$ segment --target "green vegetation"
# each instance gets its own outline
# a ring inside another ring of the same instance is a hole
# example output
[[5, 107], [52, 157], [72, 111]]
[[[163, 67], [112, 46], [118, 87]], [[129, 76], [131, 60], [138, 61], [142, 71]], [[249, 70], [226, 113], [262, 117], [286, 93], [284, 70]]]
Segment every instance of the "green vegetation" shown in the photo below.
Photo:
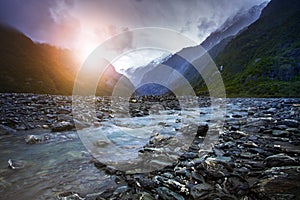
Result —
[[300, 96], [300, 18], [300, 5], [299, 1], [293, 0], [286, 1], [272, 0], [264, 10], [259, 20], [258, 20], [229, 42], [222, 52], [216, 58], [216, 62], [218, 66], [223, 65], [225, 70], [222, 73], [228, 96], [256, 96], [277, 97], [281, 96], [290, 97]]
[[61, 94], [72, 94], [73, 80], [79, 65], [74, 62], [74, 56], [70, 51], [61, 49], [45, 44], [36, 44], [20, 32], [9, 27], [0, 26], [0, 78], [1, 82], [0, 87], [0, 92], [23, 92], [38, 93]]
[[[0, 92], [34, 93], [60, 94], [65, 95], [71, 95], [73, 90], [73, 86], [75, 78], [80, 66], [80, 62], [76, 62], [76, 56], [71, 51], [64, 49], [60, 49], [56, 47], [45, 44], [36, 44], [23, 34], [16, 30], [6, 26], [0, 25]], [[123, 76], [118, 73], [112, 68], [107, 68], [106, 72], [99, 82], [96, 94], [99, 95], [111, 95], [112, 90], [119, 79]], [[129, 80], [124, 78], [126, 84], [124, 85], [128, 88], [131, 84]]]

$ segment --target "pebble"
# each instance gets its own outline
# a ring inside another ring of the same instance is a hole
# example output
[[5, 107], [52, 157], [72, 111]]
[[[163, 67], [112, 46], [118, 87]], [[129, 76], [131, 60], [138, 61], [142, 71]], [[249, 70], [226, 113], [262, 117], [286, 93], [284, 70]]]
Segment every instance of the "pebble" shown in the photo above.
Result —
[[[201, 138], [206, 137], [207, 131], [215, 120], [209, 120], [203, 125], [196, 127], [188, 127], [186, 131], [190, 129], [197, 130], [196, 138], [190, 148], [186, 148], [175, 162], [170, 162], [166, 158], [173, 156], [173, 154], [162, 156], [167, 150], [166, 146], [170, 143], [175, 146], [181, 141], [174, 137], [167, 138], [157, 132], [151, 137], [149, 143], [141, 149], [140, 155], [148, 153], [151, 159], [145, 164], [159, 166], [156, 171], [143, 174], [127, 174], [98, 162], [94, 162], [95, 166], [108, 176], [115, 177], [115, 185], [100, 193], [95, 193], [96, 199], [141, 199], [145, 200], [164, 199], [300, 199], [299, 192], [300, 179], [299, 179], [300, 165], [299, 161], [300, 127], [299, 105], [299, 99], [275, 99], [238, 98], [234, 99], [227, 99], [227, 117], [222, 132], [210, 151], [200, 154], [201, 146]], [[74, 129], [74, 122], [71, 115], [71, 97], [64, 96], [36, 95], [1, 94], [1, 108], [6, 114], [1, 116], [0, 132], [3, 136], [18, 132], [17, 128], [30, 129], [41, 127], [56, 132], [66, 131]], [[149, 115], [148, 111], [157, 99], [167, 109], [179, 109], [178, 103], [174, 97], [158, 97], [132, 97], [130, 104], [130, 114], [134, 117]], [[107, 121], [117, 116], [109, 106], [109, 98], [99, 97], [96, 102], [96, 106], [99, 111], [95, 120], [95, 125], [102, 121]], [[92, 199], [91, 195], [84, 197], [75, 192], [65, 192], [60, 194], [59, 199]], [[89, 112], [83, 112], [82, 120], [76, 119], [84, 127], [92, 126]], [[8, 164], [11, 169], [24, 168], [24, 161], [9, 159]], [[45, 140], [37, 135], [27, 135], [26, 142], [34, 144]], [[199, 105], [209, 107], [210, 103], [209, 99], [199, 98]], [[101, 141], [95, 146], [107, 145]], [[31, 105], [24, 109], [28, 103], [29, 97]], [[180, 124], [184, 119], [175, 121]], [[174, 149], [169, 149], [168, 152], [174, 152]], [[167, 126], [162, 122], [162, 127]], [[183, 115], [178, 115], [181, 119]]]
[[8, 162], [8, 167], [14, 170], [19, 169], [20, 169], [24, 168], [25, 164], [25, 162], [21, 160], [19, 160], [9, 159]]
[[35, 135], [27, 135], [26, 139], [25, 137], [25, 142], [28, 144], [36, 144], [41, 142], [42, 141], [42, 137]]

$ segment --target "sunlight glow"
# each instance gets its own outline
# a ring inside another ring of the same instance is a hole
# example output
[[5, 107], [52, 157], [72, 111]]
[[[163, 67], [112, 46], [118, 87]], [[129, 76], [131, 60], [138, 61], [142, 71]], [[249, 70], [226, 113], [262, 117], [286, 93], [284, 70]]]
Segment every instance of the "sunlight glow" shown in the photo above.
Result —
[[78, 59], [82, 64], [86, 58], [93, 52], [100, 43], [102, 41], [99, 41], [93, 32], [86, 30], [84, 31], [82, 31], [78, 34], [77, 41], [75, 41], [76, 45], [75, 46], [76, 56], [78, 56]]

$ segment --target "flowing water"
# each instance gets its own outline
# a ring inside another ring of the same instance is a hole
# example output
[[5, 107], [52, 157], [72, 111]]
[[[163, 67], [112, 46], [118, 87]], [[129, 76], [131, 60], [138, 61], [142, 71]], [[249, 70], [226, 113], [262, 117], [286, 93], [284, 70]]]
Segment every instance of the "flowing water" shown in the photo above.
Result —
[[[95, 168], [91, 162], [90, 164], [91, 157], [87, 152], [75, 132], [69, 132], [62, 134], [54, 141], [46, 143], [30, 145], [25, 143], [24, 138], [25, 134], [31, 134], [34, 132], [18, 132], [12, 135], [1, 135], [0, 140], [0, 147], [1, 151], [0, 162], [0, 188], [1, 194], [0, 199], [55, 199], [59, 193], [69, 191], [75, 191], [81, 194], [91, 193], [94, 191], [101, 191], [109, 181], [113, 181], [112, 178]], [[23, 167], [20, 169], [10, 169], [8, 166], [8, 159], [12, 159], [22, 163]]]
[[[0, 190], [1, 194], [0, 199], [55, 199], [61, 192], [75, 192], [84, 196], [95, 192], [101, 192], [114, 183], [114, 178], [97, 169], [91, 161], [92, 157], [79, 138], [76, 131], [53, 133], [48, 130], [40, 129], [27, 131], [19, 131], [9, 134], [1, 133], [0, 138]], [[101, 126], [97, 130], [104, 135], [117, 146], [122, 148], [124, 151], [120, 158], [125, 159], [134, 159], [138, 151], [148, 140], [151, 135], [158, 131], [162, 134], [171, 135], [177, 135], [175, 130], [179, 125], [178, 120], [186, 120], [185, 123], [179, 123], [183, 126], [196, 119], [200, 112], [206, 114], [202, 116], [201, 121], [208, 121], [208, 109], [204, 109], [200, 110], [196, 109], [179, 113], [174, 111], [162, 111], [159, 115], [134, 118], [115, 118], [110, 121], [103, 122]], [[26, 144], [25, 137], [32, 134], [47, 138], [47, 140], [37, 144]], [[8, 161], [11, 159], [18, 162], [22, 165], [20, 169], [12, 169], [8, 167]], [[86, 134], [92, 134], [93, 132], [86, 129]], [[115, 152], [109, 152], [117, 159]], [[126, 136], [123, 135], [126, 131]]]

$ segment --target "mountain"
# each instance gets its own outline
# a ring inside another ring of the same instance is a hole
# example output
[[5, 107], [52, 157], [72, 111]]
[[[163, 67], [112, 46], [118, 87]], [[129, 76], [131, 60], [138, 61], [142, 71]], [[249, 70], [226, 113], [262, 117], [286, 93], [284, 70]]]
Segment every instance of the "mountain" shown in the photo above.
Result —
[[245, 28], [254, 22], [258, 19], [263, 9], [268, 3], [268, 1], [266, 1], [262, 3], [263, 4], [253, 6], [248, 10], [242, 10], [232, 17], [226, 20], [224, 24], [218, 29], [209, 35], [200, 45], [208, 51], [209, 51], [223, 40], [229, 38], [231, 38], [236, 35]]
[[[76, 61], [76, 57], [74, 53], [69, 50], [59, 48], [45, 44], [39, 44], [35, 43], [29, 38], [22, 33], [15, 29], [5, 25], [0, 25], [0, 92], [36, 93], [59, 94], [68, 95], [72, 94], [74, 82], [77, 72], [80, 67], [80, 63]], [[117, 81], [121, 79], [127, 83], [123, 85], [129, 86], [132, 85], [129, 80], [122, 75], [116, 72], [113, 66], [109, 66], [106, 70], [99, 82], [97, 90], [97, 95], [110, 95]]]
[[[242, 31], [247, 26], [257, 20], [263, 8], [266, 6], [267, 2], [257, 5], [248, 10], [244, 10], [237, 13], [234, 17], [230, 18], [216, 31], [211, 34], [201, 45], [185, 48], [175, 54], [170, 56], [166, 59], [162, 60], [162, 62], [155, 65], [149, 65], [147, 70], [143, 69], [139, 74], [139, 78], [144, 73], [142, 78], [140, 78], [141, 83], [158, 82], [162, 82], [170, 88], [174, 89], [182, 88], [181, 85], [187, 85], [186, 80], [193, 86], [195, 90], [199, 93], [207, 90], [198, 71], [192, 66], [192, 62], [198, 60], [202, 56], [206, 54], [205, 50], [210, 50], [210, 53], [214, 55], [214, 58], [222, 50], [233, 37], [236, 34]], [[156, 84], [148, 84], [148, 85], [137, 91], [141, 94], [160, 94], [170, 90]], [[201, 62], [207, 62], [207, 56], [205, 56]], [[167, 69], [163, 66], [167, 66], [174, 70]]]
[[152, 69], [159, 64], [162, 63], [168, 59], [173, 55], [170, 54], [165, 54], [160, 57], [151, 61], [151, 62], [143, 66], [136, 67], [132, 67], [125, 70], [124, 73], [127, 77], [129, 77], [131, 82], [135, 85], [137, 86], [140, 84], [144, 74], [148, 73]]
[[219, 66], [222, 65], [224, 69], [222, 73], [227, 93], [231, 96], [299, 96], [300, 92], [300, 10], [300, 2], [297, 0], [288, 0], [284, 1], [278, 0], [272, 0], [263, 11], [259, 19], [245, 30], [229, 42], [221, 53], [216, 58], [216, 62]]

